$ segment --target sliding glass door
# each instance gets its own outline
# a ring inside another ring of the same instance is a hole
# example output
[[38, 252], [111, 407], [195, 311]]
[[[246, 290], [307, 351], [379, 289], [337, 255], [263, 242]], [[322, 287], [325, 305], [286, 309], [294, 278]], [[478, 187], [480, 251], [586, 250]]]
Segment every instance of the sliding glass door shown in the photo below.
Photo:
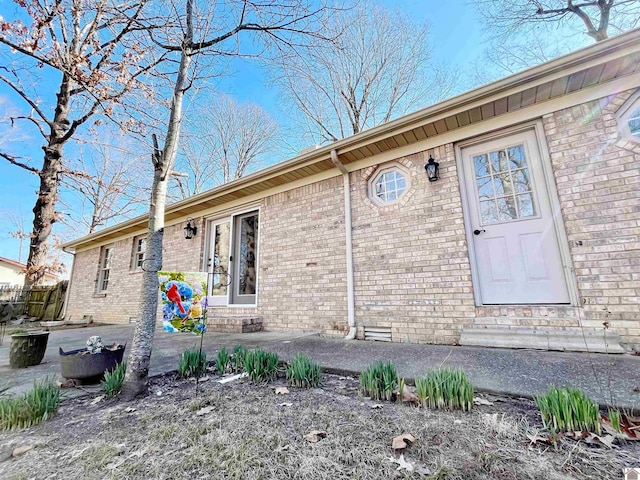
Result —
[[258, 235], [259, 219], [258, 210], [209, 223], [211, 241], [209, 249], [208, 270], [210, 275], [209, 280], [209, 304], [213, 306], [240, 305], [256, 305], [257, 283]]

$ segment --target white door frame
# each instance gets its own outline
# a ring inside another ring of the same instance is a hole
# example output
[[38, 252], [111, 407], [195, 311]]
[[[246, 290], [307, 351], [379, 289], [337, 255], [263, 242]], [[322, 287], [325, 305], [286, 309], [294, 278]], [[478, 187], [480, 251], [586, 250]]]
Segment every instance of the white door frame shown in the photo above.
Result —
[[455, 145], [456, 166], [462, 203], [463, 218], [471, 270], [474, 297], [476, 306], [482, 306], [481, 287], [478, 271], [476, 254], [474, 249], [472, 220], [470, 214], [469, 201], [470, 201], [466, 186], [462, 152], [462, 148], [533, 129], [537, 141], [544, 180], [552, 212], [552, 218], [557, 240], [566, 284], [571, 306], [579, 306], [579, 296], [576, 279], [573, 270], [573, 264], [570, 252], [568, 239], [564, 223], [552, 168], [548, 147], [541, 119], [519, 125], [491, 132], [487, 134], [460, 142]]
[[233, 255], [233, 249], [235, 231], [234, 218], [238, 216], [256, 211], [258, 212], [258, 228], [256, 269], [257, 287], [255, 297], [255, 303], [249, 304], [235, 304], [231, 303], [231, 284], [227, 290], [226, 301], [225, 305], [210, 305], [215, 307], [236, 308], [257, 308], [259, 299], [260, 269], [260, 260], [262, 216], [261, 213], [262, 209], [261, 204], [248, 204], [236, 209], [226, 210], [223, 216], [219, 213], [206, 218], [207, 231], [205, 236], [206, 250], [206, 254], [203, 258], [203, 271], [208, 272], [208, 258], [211, 253], [211, 229], [216, 224], [228, 221], [230, 222], [230, 245], [229, 254]]

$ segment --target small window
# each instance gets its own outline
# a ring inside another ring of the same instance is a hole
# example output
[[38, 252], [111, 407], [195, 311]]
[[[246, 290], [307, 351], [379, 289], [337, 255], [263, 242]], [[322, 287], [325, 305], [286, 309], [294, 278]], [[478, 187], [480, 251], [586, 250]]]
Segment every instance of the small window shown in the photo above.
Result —
[[621, 136], [635, 142], [640, 142], [640, 90], [637, 90], [622, 106], [616, 115]]
[[632, 112], [626, 123], [629, 129], [631, 135], [639, 140], [640, 140], [640, 108], [639, 108]]
[[110, 273], [111, 263], [113, 255], [113, 246], [106, 246], [102, 248], [100, 259], [98, 275], [97, 293], [106, 293], [108, 286]]
[[146, 247], [146, 237], [134, 237], [133, 250], [131, 265], [131, 270], [137, 270], [142, 268], [145, 257]]
[[369, 182], [369, 196], [377, 205], [388, 205], [396, 203], [404, 196], [410, 187], [410, 177], [409, 172], [399, 166], [393, 166], [380, 170]]

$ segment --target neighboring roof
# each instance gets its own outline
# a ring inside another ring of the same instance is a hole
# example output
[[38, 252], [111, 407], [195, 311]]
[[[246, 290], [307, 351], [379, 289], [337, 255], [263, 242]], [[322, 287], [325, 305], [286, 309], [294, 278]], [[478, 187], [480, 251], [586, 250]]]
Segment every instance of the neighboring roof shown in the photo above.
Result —
[[[502, 79], [339, 141], [299, 155], [291, 159], [167, 206], [164, 221], [169, 222], [295, 181], [337, 168], [331, 160], [331, 150], [337, 150], [344, 165], [387, 151], [509, 113], [640, 72], [640, 29], [636, 29]], [[88, 247], [141, 231], [149, 219], [146, 214], [64, 244], [63, 248]]]
[[[0, 262], [8, 264], [22, 269], [26, 269], [26, 265], [10, 259], [4, 257], [0, 257]], [[58, 278], [58, 275], [51, 273], [47, 272], [43, 275], [54, 278]]]

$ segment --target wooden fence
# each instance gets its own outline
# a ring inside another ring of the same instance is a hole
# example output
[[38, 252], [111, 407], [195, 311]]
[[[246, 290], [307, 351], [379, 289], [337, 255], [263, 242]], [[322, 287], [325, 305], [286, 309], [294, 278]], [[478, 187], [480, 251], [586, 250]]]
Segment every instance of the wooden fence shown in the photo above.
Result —
[[54, 320], [59, 319], [63, 311], [68, 281], [62, 281], [54, 286], [34, 286], [30, 288], [16, 287], [0, 287], [0, 320], [8, 316], [15, 317], [22, 315], [26, 315], [30, 317], [35, 317], [39, 320]]

